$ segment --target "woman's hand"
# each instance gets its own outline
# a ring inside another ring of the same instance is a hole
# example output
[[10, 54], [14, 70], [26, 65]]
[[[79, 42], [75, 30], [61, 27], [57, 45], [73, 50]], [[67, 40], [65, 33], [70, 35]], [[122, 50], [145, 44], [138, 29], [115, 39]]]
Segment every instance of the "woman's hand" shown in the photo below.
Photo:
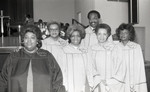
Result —
[[18, 52], [22, 47], [23, 46], [18, 46], [15, 50], [14, 48], [14, 52]]

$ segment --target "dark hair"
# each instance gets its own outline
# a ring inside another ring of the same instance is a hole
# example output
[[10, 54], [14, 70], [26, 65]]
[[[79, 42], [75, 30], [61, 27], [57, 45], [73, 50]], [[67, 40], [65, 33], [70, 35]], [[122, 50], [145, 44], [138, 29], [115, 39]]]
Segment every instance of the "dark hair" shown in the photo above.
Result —
[[108, 38], [111, 34], [111, 28], [108, 24], [100, 23], [102, 24], [98, 24], [96, 27], [95, 32], [97, 34], [99, 29], [106, 29], [107, 30]]
[[87, 18], [90, 19], [90, 14], [95, 13], [93, 14], [97, 14], [98, 18], [101, 18], [101, 16], [99, 12], [95, 10], [92, 10], [88, 13]]
[[[68, 39], [70, 40], [70, 38], [72, 34], [74, 31], [78, 31], [81, 37], [81, 39], [84, 39], [85, 35], [85, 31], [83, 27], [79, 25], [72, 25], [71, 27], [70, 25], [66, 32], [66, 35]], [[71, 41], [69, 41], [69, 42], [70, 42]]]
[[121, 40], [120, 37], [120, 32], [126, 29], [129, 33], [129, 39], [130, 41], [134, 41], [135, 39], [135, 30], [133, 26], [131, 25], [133, 24], [128, 23], [130, 24], [122, 23], [116, 30], [116, 34], [119, 39], [120, 40]]
[[27, 14], [26, 16], [27, 18], [31, 18], [30, 14]]
[[56, 24], [58, 27], [60, 31], [60, 24], [58, 22], [54, 21], [53, 21], [47, 24], [48, 31], [49, 29], [50, 31], [49, 27], [54, 24]]
[[43, 23], [43, 21], [44, 20], [40, 19], [39, 18], [38, 23]]
[[42, 45], [42, 41], [41, 43], [42, 37], [41, 31], [37, 26], [33, 25], [26, 25], [22, 27], [21, 30], [20, 34], [21, 36], [21, 45], [24, 46], [23, 41], [24, 43], [24, 37], [27, 32], [31, 32], [36, 35], [38, 42], [37, 46], [39, 49]]

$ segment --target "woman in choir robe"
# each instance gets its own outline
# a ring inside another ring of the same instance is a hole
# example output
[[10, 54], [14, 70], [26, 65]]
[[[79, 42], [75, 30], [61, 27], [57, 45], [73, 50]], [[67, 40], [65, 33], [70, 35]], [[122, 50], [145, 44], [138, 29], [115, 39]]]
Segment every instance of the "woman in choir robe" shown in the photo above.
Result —
[[[69, 27], [66, 34], [68, 38], [69, 42], [69, 44], [63, 48], [62, 52], [60, 56], [60, 60], [66, 65], [63, 74], [64, 72], [65, 77], [64, 79], [65, 83], [65, 87], [67, 91], [68, 92], [89, 92], [89, 88], [90, 89], [92, 90], [93, 84], [93, 78], [94, 74], [93, 72], [92, 63], [89, 62], [87, 58], [87, 50], [83, 47], [80, 44], [81, 40], [85, 37], [85, 32], [83, 28], [81, 26], [77, 25], [73, 25]], [[89, 83], [90, 88], [87, 86]], [[88, 83], [87, 85], [87, 81], [88, 79]], [[96, 74], [95, 75], [96, 77]]]
[[141, 47], [140, 45], [134, 42], [133, 42], [135, 38], [135, 30], [133, 26], [131, 25], [133, 24], [127, 24], [123, 23], [117, 28], [116, 32], [118, 33], [116, 33], [120, 41], [117, 45], [122, 49], [123, 53], [123, 58], [125, 61], [125, 65], [123, 65], [127, 67], [127, 69], [125, 81], [125, 92], [147, 92], [147, 85], [146, 81], [145, 72], [143, 56], [142, 52]]
[[21, 35], [22, 45], [23, 47], [17, 52], [12, 52], [7, 58], [2, 69], [2, 71], [0, 74], [0, 92], [65, 92], [65, 89], [62, 82], [63, 80], [63, 78], [61, 70], [55, 59], [52, 54], [45, 50], [41, 49], [40, 48], [42, 44], [41, 43], [41, 33], [40, 29], [36, 26], [32, 25], [27, 25], [23, 27], [22, 26]]
[[63, 65], [62, 67], [62, 62], [59, 62], [58, 59], [58, 54], [63, 46], [67, 45], [68, 43], [69, 42], [61, 38], [60, 38], [59, 34], [60, 36], [60, 26], [58, 22], [54, 21], [53, 21], [51, 22], [47, 25], [47, 29], [48, 28], [50, 35], [51, 36], [43, 40], [42, 41], [42, 48], [47, 50], [52, 53], [56, 60], [62, 69]]
[[112, 42], [108, 41], [108, 37], [109, 37], [111, 33], [111, 29], [109, 25], [105, 24], [102, 23], [97, 26], [95, 32], [97, 37], [98, 43], [93, 45], [89, 48], [89, 57], [91, 57], [91, 61], [93, 62], [93, 65], [97, 71], [100, 76], [99, 81], [99, 85], [95, 88], [94, 92], [123, 92], [124, 79], [125, 71], [125, 67], [121, 66], [124, 64], [122, 64], [123, 62], [120, 48], [116, 47]]

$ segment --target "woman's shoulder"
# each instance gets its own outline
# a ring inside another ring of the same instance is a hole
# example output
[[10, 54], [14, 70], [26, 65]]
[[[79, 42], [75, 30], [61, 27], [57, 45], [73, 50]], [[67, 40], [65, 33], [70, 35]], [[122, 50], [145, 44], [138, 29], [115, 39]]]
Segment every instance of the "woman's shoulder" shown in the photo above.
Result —
[[129, 41], [125, 46], [120, 42], [116, 44], [116, 48], [126, 49], [130, 50], [141, 49], [141, 45], [135, 42], [131, 41]]
[[100, 46], [97, 44], [99, 43], [95, 44], [94, 44], [89, 47], [91, 51], [92, 50], [96, 50], [100, 49]]
[[133, 45], [139, 46], [140, 45], [136, 42], [130, 41], [129, 43]]
[[69, 39], [65, 40], [61, 38], [59, 38], [58, 41], [61, 45], [62, 46], [64, 47], [65, 46], [69, 44], [68, 41], [68, 40]]
[[50, 40], [51, 42], [50, 37], [47, 38], [42, 40], [42, 42], [43, 44], [49, 42]]
[[40, 56], [44, 56], [53, 55], [47, 50], [43, 49], [39, 49], [37, 52], [38, 55]]
[[137, 43], [132, 41], [129, 41], [127, 44], [127, 46], [133, 49], [138, 48], [141, 46]]
[[83, 54], [88, 52], [88, 49], [84, 47], [80, 46], [77, 48], [76, 48], [70, 44], [67, 45], [62, 48], [62, 49], [64, 53], [71, 53], [69, 54], [73, 53], [71, 54], [75, 53], [73, 54], [77, 53], [75, 54], [79, 53], [77, 54], [81, 53], [80, 54], [82, 53]]
[[113, 42], [109, 42], [105, 44], [106, 45], [101, 46], [97, 43], [98, 44], [95, 44], [90, 47], [92, 51], [93, 50], [111, 50], [109, 51], [114, 50], [112, 49], [116, 46], [115, 45]]
[[21, 57], [19, 56], [23, 55], [24, 51], [23, 52], [23, 48], [20, 49], [16, 51], [11, 52], [9, 55], [11, 57]]
[[91, 27], [90, 26], [86, 28], [85, 31], [87, 34], [92, 33], [93, 33]]

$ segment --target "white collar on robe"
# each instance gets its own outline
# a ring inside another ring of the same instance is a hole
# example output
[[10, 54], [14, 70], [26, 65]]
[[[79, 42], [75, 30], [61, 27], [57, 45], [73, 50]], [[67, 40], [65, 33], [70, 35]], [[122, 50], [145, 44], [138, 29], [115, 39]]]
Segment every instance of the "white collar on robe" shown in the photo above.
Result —
[[95, 32], [93, 30], [94, 28], [90, 26], [87, 28], [86, 27], [86, 32], [87, 34], [91, 34], [94, 33], [95, 35]]
[[73, 46], [72, 44], [69, 44], [63, 48], [64, 52], [67, 53], [87, 53], [87, 49], [80, 46], [78, 47]]
[[133, 49], [137, 47], [137, 43], [131, 41], [127, 41], [129, 42], [124, 46], [122, 42], [119, 43], [120, 45], [126, 49]]
[[111, 42], [106, 42], [105, 44], [101, 46], [101, 45], [98, 44], [98, 43], [92, 46], [91, 49], [94, 50], [109, 50], [109, 51], [113, 50], [113, 49], [115, 46], [115, 44]]

